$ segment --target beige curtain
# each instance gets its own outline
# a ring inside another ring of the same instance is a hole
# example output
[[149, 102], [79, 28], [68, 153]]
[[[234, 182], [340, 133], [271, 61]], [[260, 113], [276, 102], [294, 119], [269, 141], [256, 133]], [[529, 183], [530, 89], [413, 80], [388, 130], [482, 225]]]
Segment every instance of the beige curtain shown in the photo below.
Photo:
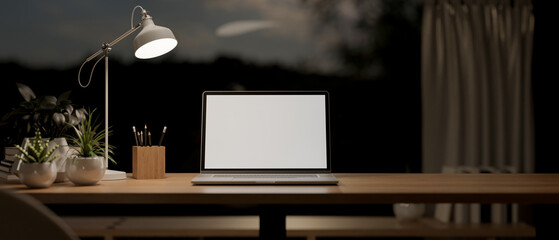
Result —
[[442, 166], [489, 166], [501, 169], [512, 166], [520, 172], [534, 172], [534, 135], [533, 108], [531, 84], [531, 72], [534, 20], [531, 0], [425, 0], [422, 30], [422, 91], [423, 125], [423, 172], [440, 172]]

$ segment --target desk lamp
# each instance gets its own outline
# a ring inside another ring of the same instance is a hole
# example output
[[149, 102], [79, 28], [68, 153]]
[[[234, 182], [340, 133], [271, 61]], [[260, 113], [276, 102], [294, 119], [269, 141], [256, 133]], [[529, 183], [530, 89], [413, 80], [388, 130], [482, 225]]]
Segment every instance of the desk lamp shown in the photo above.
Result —
[[[102, 48], [85, 60], [80, 67], [78, 74], [78, 81], [81, 87], [85, 88], [89, 86], [96, 65], [101, 59], [105, 58], [105, 134], [105, 153], [108, 154], [108, 118], [109, 114], [108, 109], [109, 105], [108, 78], [108, 61], [109, 53], [114, 45], [134, 32], [142, 27], [144, 27], [135, 38], [133, 43], [136, 57], [140, 59], [145, 59], [154, 58], [165, 54], [174, 49], [177, 45], [177, 41], [170, 29], [160, 26], [155, 25], [151, 17], [143, 7], [137, 6], [133, 8], [131, 19], [131, 28], [126, 32], [111, 42], [102, 44]], [[80, 76], [83, 66], [88, 62], [94, 59], [101, 54], [103, 54], [95, 63], [92, 68], [87, 84], [82, 84]], [[113, 180], [126, 178], [125, 172], [111, 170], [107, 169], [103, 180]], [[134, 13], [138, 8], [141, 9], [142, 18], [140, 23], [134, 26]], [[105, 156], [105, 163], [108, 167], [108, 158]]]

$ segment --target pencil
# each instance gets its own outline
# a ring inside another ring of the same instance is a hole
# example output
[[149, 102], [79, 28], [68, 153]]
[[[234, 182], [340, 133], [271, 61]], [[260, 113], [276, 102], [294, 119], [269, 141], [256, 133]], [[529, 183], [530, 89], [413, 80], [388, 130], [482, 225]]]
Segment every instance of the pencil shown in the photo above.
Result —
[[144, 137], [145, 137], [144, 141], [144, 145], [146, 145], [147, 147], [148, 143], [148, 136], [147, 123], [145, 126]]
[[134, 125], [132, 128], [133, 129], [133, 133], [136, 146], [138, 146], [138, 140], [136, 132], [136, 129]]
[[166, 132], [167, 127], [165, 125], [164, 128], [163, 128], [161, 136], [159, 142], [159, 146], [162, 146], [163, 139]]

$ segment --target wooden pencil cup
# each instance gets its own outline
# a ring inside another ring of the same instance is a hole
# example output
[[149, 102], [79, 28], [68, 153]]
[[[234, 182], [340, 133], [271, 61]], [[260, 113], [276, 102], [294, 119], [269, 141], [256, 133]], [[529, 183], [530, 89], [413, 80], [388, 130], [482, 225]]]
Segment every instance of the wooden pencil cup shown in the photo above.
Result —
[[133, 177], [137, 179], [160, 179], [165, 178], [165, 146], [133, 146], [133, 152], [132, 150], [133, 160]]

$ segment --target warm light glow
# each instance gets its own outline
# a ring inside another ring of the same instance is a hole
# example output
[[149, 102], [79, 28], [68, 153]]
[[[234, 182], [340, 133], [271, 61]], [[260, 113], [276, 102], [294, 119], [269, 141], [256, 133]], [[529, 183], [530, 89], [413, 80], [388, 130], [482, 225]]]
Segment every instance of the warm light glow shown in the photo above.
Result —
[[169, 52], [174, 49], [177, 45], [177, 40], [170, 38], [164, 38], [162, 39], [157, 39], [147, 43], [139, 47], [135, 52], [135, 56], [140, 59], [145, 59], [154, 58], [165, 54]]

